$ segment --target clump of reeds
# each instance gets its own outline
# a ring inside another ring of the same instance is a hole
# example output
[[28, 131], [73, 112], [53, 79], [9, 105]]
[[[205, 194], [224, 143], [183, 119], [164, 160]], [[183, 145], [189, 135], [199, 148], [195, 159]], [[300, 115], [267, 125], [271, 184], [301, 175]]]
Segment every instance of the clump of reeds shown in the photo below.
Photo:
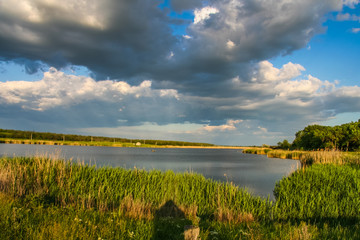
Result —
[[[98, 169], [81, 164], [72, 164], [68, 161], [55, 160], [45, 156], [28, 158], [24, 157], [0, 158], [0, 239], [144, 239], [184, 239], [184, 226], [193, 225], [199, 227], [201, 239], [351, 239], [359, 239], [360, 223], [360, 167], [349, 164], [315, 164], [294, 172], [277, 183], [274, 192], [277, 201], [270, 201], [255, 197], [231, 184], [215, 182], [197, 174], [154, 171], [149, 172], [137, 169], [129, 170], [118, 168], [102, 168]], [[350, 154], [345, 161], [358, 158], [359, 154]]]
[[279, 150], [263, 149], [263, 150], [256, 148], [251, 149], [247, 149], [243, 151], [244, 153], [261, 154], [265, 154], [268, 156], [266, 157], [275, 158], [287, 159], [300, 160], [303, 166], [309, 166], [313, 164], [335, 164], [339, 165], [351, 163], [349, 164], [355, 164], [360, 165], [360, 153], [356, 152], [345, 152], [337, 150], [328, 150], [308, 151], [304, 151], [292, 150], [294, 151], [286, 150]]
[[298, 151], [280, 150], [272, 150], [267, 153], [267, 156], [271, 158], [291, 159], [295, 160], [299, 160], [301, 157], [305, 152], [303, 151]]
[[234, 215], [245, 212], [251, 214], [255, 217], [260, 217], [264, 212], [269, 211], [269, 203], [259, 197], [255, 197], [231, 184], [221, 183], [205, 178], [201, 175], [192, 173], [175, 173], [171, 171], [163, 172], [154, 170], [149, 172], [137, 169], [129, 170], [118, 168], [102, 168], [98, 169], [80, 164], [72, 164], [67, 161], [55, 160], [45, 157], [21, 158], [4, 158], [0, 160], [0, 173], [3, 190], [16, 197], [23, 198], [33, 196], [61, 206], [74, 206], [83, 209], [97, 209], [101, 211], [112, 211], [118, 209], [122, 209], [131, 215], [141, 218], [150, 219], [150, 215], [166, 201], [171, 200], [186, 213], [188, 217], [196, 218], [196, 215], [211, 216], [219, 209], [228, 209]]
[[316, 164], [304, 169], [301, 171], [296, 171], [287, 178], [283, 179], [277, 183], [274, 192], [276, 200], [274, 210], [276, 218], [285, 219], [311, 219], [318, 220], [326, 218], [331, 219], [358, 219], [360, 212], [360, 168], [349, 165], [338, 166], [333, 164]]
[[334, 164], [338, 165], [349, 164], [360, 164], [360, 157], [359, 153], [349, 152], [345, 152], [337, 150], [322, 150], [318, 151], [311, 151], [303, 153], [300, 158], [301, 163], [306, 166], [313, 164]]
[[267, 153], [271, 151], [271, 149], [269, 148], [247, 148], [249, 149], [245, 149], [244, 148], [243, 153], [256, 154], [266, 155]]

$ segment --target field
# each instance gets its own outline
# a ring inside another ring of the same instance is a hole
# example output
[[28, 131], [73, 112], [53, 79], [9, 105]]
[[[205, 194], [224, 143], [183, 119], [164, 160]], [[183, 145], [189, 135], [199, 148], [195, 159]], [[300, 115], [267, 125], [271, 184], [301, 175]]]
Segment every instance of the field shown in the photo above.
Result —
[[48, 157], [14, 158], [0, 158], [0, 239], [185, 239], [184, 227], [189, 225], [200, 227], [200, 239], [360, 239], [360, 168], [354, 157], [349, 162], [311, 163], [278, 182], [274, 190], [276, 201], [271, 201], [250, 195], [246, 191], [228, 183], [220, 183], [191, 172], [178, 174], [171, 171], [163, 172], [154, 170], [149, 172], [137, 169], [127, 170], [120, 168], [102, 168], [96, 169], [80, 163], [72, 164], [68, 161], [52, 159]]

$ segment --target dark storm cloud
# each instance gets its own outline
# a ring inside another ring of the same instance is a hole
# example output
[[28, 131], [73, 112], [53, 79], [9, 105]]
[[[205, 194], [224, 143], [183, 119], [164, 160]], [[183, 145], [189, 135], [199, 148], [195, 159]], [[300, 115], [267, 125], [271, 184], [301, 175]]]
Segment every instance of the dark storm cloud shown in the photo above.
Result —
[[[88, 67], [100, 80], [109, 77], [113, 79], [143, 76], [156, 80], [174, 82], [187, 90], [188, 86], [187, 82], [192, 81], [193, 92], [200, 89], [204, 80], [214, 83], [242, 74], [238, 69], [239, 64], [246, 64], [283, 54], [287, 54], [306, 45], [310, 38], [321, 30], [321, 20], [324, 14], [341, 7], [340, 0], [322, 1], [269, 1], [249, 0], [239, 1], [235, 0], [213, 1], [208, 2], [218, 13], [208, 15], [201, 6], [202, 1], [171, 1], [171, 5], [175, 10], [196, 9], [194, 17], [201, 20], [188, 26], [189, 39], [172, 36], [170, 25], [174, 22], [159, 7], [160, 1], [111, 1], [113, 0], [79, 2], [75, 4], [71, 1], [53, 2], [23, 0], [19, 2], [9, 1], [3, 4], [0, 16], [0, 55], [7, 60], [24, 59], [31, 61], [41, 61], [57, 68], [72, 64]], [[27, 72], [34, 73], [39, 66], [27, 64]], [[208, 94], [214, 93], [210, 88]]]
[[171, 2], [170, 3], [172, 8], [176, 11], [180, 12], [186, 10], [190, 10], [196, 8], [200, 8], [202, 5], [204, 1], [202, 0], [171, 0]]
[[[89, 4], [82, 6], [73, 6], [71, 1], [65, 1], [54, 4], [46, 4], [41, 1], [21, 1], [19, 10], [6, 11], [13, 7], [10, 2], [5, 5], [0, 16], [0, 55], [7, 60], [22, 58], [34, 61], [39, 60], [57, 68], [72, 64], [85, 66], [101, 76], [109, 76], [113, 78], [117, 78], [139, 74], [146, 74], [150, 72], [152, 66], [166, 57], [169, 53], [169, 46], [177, 42], [170, 32], [169, 20], [165, 15], [156, 5], [158, 1], [89, 1]], [[21, 4], [31, 5], [33, 9], [21, 8]], [[36, 72], [33, 68], [29, 71]]]
[[216, 74], [223, 77], [236, 76], [238, 64], [243, 64], [255, 62], [271, 58], [280, 54], [288, 54], [305, 46], [314, 34], [324, 31], [321, 25], [324, 14], [328, 12], [339, 8], [339, 1], [304, 1], [260, 1], [248, 0], [242, 1], [229, 0], [225, 1], [213, 1], [210, 9], [198, 9], [195, 13], [195, 23], [189, 26], [188, 33], [192, 38], [184, 39], [180, 49], [174, 52], [174, 63], [170, 66], [176, 71], [186, 69], [188, 77], [195, 81], [197, 75], [206, 74]]

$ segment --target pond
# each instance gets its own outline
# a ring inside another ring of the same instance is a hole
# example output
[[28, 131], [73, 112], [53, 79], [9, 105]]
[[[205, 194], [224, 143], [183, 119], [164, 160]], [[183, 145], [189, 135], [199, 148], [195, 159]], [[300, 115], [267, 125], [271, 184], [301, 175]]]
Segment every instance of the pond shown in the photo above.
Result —
[[126, 148], [104, 147], [72, 146], [27, 145], [11, 144], [0, 144], [0, 156], [12, 156], [55, 155], [59, 158], [66, 159], [71, 159], [75, 162], [82, 162], [99, 167], [116, 167], [145, 169], [146, 170], [158, 169], [163, 171], [172, 170], [175, 172], [195, 172], [218, 181], [227, 182], [231, 182], [242, 188], [246, 188], [249, 192], [262, 197], [269, 197], [274, 200], [273, 190], [277, 181], [293, 172], [300, 164], [297, 160], [292, 160], [269, 158], [263, 155], [244, 154], [240, 149], [202, 149], [180, 148]]

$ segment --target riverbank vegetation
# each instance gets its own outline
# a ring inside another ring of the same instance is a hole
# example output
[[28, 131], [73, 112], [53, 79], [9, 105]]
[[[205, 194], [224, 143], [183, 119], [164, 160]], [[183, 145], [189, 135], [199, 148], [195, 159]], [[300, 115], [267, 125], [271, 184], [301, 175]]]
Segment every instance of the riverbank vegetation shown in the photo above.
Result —
[[0, 161], [0, 239], [160, 239], [184, 239], [184, 226], [191, 225], [200, 227], [200, 239], [360, 239], [360, 166], [353, 163], [342, 163], [312, 164], [293, 173], [276, 184], [274, 192], [277, 201], [271, 201], [250, 195], [248, 192], [229, 183], [222, 183], [207, 179], [195, 173], [175, 173], [171, 171], [163, 172], [155, 170], [149, 172], [137, 169], [129, 170], [118, 168], [95, 168], [80, 163], [74, 164], [67, 161], [51, 159], [47, 157], [2, 157]]
[[265, 148], [266, 149], [254, 148], [247, 149], [243, 149], [243, 153], [256, 154], [263, 154], [270, 158], [277, 158], [286, 159], [299, 160], [303, 166], [308, 166], [314, 164], [335, 164], [339, 165], [350, 164], [360, 164], [360, 152], [345, 152], [337, 150], [328, 150], [310, 151], [288, 150], [284, 150], [274, 149], [276, 150]]
[[356, 121], [358, 122], [353, 122], [331, 127], [332, 126], [310, 125], [299, 131], [295, 134], [295, 138], [292, 144], [286, 140], [278, 143], [278, 148], [284, 149], [297, 150], [319, 150], [321, 149], [332, 150], [332, 149], [344, 151], [360, 151], [360, 120]]
[[88, 136], [69, 134], [63, 134], [43, 132], [26, 131], [14, 130], [0, 129], [0, 143], [32, 144], [53, 145], [66, 145], [89, 146], [101, 146], [124, 147], [150, 147], [173, 146], [187, 146], [210, 147], [215, 145], [206, 143], [201, 143], [178, 141], [163, 140], [139, 139], [133, 139], [110, 137], [92, 136]]

